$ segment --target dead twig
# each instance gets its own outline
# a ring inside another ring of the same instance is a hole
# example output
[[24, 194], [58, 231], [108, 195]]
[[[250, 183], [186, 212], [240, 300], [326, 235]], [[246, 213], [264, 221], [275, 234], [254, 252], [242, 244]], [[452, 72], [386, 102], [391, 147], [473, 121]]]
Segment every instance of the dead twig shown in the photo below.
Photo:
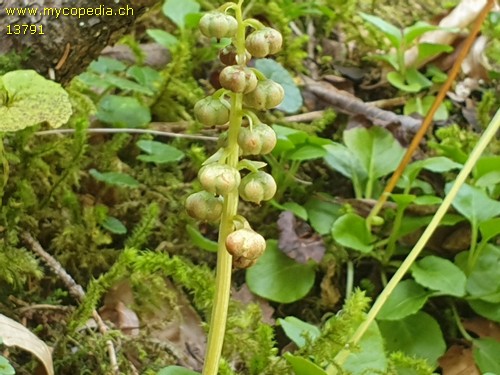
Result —
[[[217, 141], [218, 137], [214, 137], [199, 135], [178, 133], [168, 132], [157, 130], [146, 129], [124, 128], [89, 128], [87, 131], [90, 133], [105, 133], [109, 134], [114, 133], [146, 134], [150, 134], [158, 136], [162, 136], [174, 138], [183, 138], [196, 140]], [[48, 130], [36, 132], [35, 134], [40, 135], [47, 135], [75, 133], [75, 129], [51, 129], [53, 130]]]
[[[66, 271], [59, 262], [43, 249], [39, 242], [32, 237], [30, 233], [26, 232], [21, 235], [22, 238], [33, 252], [38, 255], [51, 270], [61, 279], [72, 296], [80, 302], [84, 300], [85, 294], [83, 289]], [[120, 373], [117, 361], [116, 353], [113, 342], [107, 339], [106, 343], [111, 366], [114, 374], [117, 375]], [[92, 314], [98, 326], [100, 333], [104, 335], [109, 330], [95, 309]]]
[[417, 119], [408, 116], [398, 115], [392, 112], [381, 109], [373, 105], [366, 103], [345, 91], [339, 90], [331, 85], [314, 81], [305, 77], [305, 81], [307, 89], [318, 97], [329, 103], [339, 111], [345, 113], [353, 115], [359, 114], [363, 115], [370, 120], [381, 122], [383, 127], [393, 123], [399, 123], [404, 130], [413, 133], [417, 132], [421, 125], [421, 121]]

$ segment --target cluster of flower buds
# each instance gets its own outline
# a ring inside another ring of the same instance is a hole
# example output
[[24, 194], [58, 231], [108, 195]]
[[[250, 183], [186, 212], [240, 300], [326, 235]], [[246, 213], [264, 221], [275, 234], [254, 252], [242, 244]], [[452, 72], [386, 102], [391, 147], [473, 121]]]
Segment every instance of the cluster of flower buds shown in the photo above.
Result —
[[[237, 115], [248, 119], [248, 126], [240, 127], [236, 142], [230, 145], [226, 137], [220, 150], [205, 162], [197, 175], [204, 190], [193, 194], [185, 201], [188, 214], [199, 220], [213, 222], [220, 220], [224, 207], [224, 201], [232, 193], [238, 193], [243, 200], [259, 204], [272, 198], [276, 192], [277, 186], [272, 176], [260, 170], [265, 164], [244, 159], [239, 161], [238, 166], [226, 164], [228, 155], [234, 152], [241, 156], [252, 155], [264, 155], [270, 153], [277, 143], [276, 134], [270, 126], [260, 122], [253, 110], [264, 111], [278, 106], [284, 98], [284, 91], [281, 85], [266, 77], [257, 70], [246, 65], [252, 56], [260, 58], [277, 53], [282, 47], [282, 35], [276, 30], [265, 26], [256, 20], [239, 21], [227, 12], [232, 6], [228, 6], [221, 10], [207, 13], [201, 18], [199, 26], [201, 33], [208, 37], [219, 38], [232, 38], [233, 43], [219, 52], [219, 59], [225, 66], [218, 77], [222, 89], [196, 103], [194, 110], [196, 119], [202, 124], [209, 127], [227, 124], [237, 110]], [[246, 220], [238, 216], [239, 224], [234, 224], [233, 230], [225, 239], [225, 247], [233, 257], [233, 265], [238, 268], [247, 268], [254, 264], [264, 251], [266, 246], [264, 238], [253, 230]], [[237, 45], [237, 31], [250, 26], [255, 30], [246, 37], [243, 45], [241, 37]], [[231, 107], [230, 100], [235, 95], [241, 95], [239, 110]], [[248, 173], [242, 177], [239, 172], [246, 168]]]

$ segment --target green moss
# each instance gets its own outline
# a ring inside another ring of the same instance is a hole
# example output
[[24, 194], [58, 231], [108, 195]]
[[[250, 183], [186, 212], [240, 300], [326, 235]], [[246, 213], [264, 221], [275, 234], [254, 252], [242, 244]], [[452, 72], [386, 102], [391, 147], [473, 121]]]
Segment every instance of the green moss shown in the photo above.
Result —
[[20, 69], [22, 69], [22, 64], [28, 59], [29, 53], [28, 51], [20, 54], [12, 52], [9, 52], [0, 56], [0, 76], [8, 72]]

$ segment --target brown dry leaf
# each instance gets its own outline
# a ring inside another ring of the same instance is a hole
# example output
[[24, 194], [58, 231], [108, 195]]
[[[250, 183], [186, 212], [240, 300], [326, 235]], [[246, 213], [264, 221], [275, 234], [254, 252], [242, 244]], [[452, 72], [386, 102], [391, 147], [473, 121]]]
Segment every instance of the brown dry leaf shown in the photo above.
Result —
[[469, 331], [474, 333], [480, 337], [489, 337], [494, 339], [500, 342], [500, 324], [491, 321], [484, 318], [477, 317], [477, 318], [466, 320], [463, 323], [464, 328]]
[[[202, 328], [202, 321], [195, 309], [192, 306], [186, 295], [170, 281], [165, 279], [166, 287], [172, 294], [173, 300], [155, 301], [155, 305], [149, 314], [141, 314], [141, 320], [149, 331], [149, 336], [154, 340], [167, 345], [169, 350], [176, 356], [180, 365], [197, 371], [201, 371], [206, 345], [206, 336], [205, 332]], [[174, 305], [176, 310], [171, 310]]]
[[333, 309], [337, 305], [341, 298], [341, 294], [335, 282], [336, 267], [335, 263], [332, 262], [328, 264], [327, 271], [322, 280], [320, 285], [321, 289], [321, 301], [327, 309]]
[[302, 221], [297, 220], [292, 212], [288, 211], [285, 211], [281, 213], [277, 223], [280, 231], [279, 240], [279, 249], [288, 256], [300, 263], [306, 263], [310, 258], [319, 263], [322, 259], [326, 250], [321, 236], [316, 233], [314, 233], [308, 224]]
[[442, 370], [442, 375], [481, 375], [481, 373], [476, 366], [473, 356], [472, 350], [459, 345], [452, 345], [444, 355], [439, 360], [439, 364]]
[[139, 328], [140, 324], [139, 319], [136, 313], [127, 306], [133, 305], [134, 299], [132, 289], [128, 280], [124, 280], [113, 287], [107, 292], [104, 298], [104, 306], [99, 311], [99, 313], [103, 319], [111, 322], [124, 333], [134, 336], [139, 335]]
[[262, 321], [267, 324], [274, 325], [275, 323], [273, 316], [275, 310], [269, 303], [268, 301], [262, 298], [257, 296], [251, 292], [246, 283], [245, 282], [237, 292], [233, 290], [232, 294], [232, 298], [237, 301], [241, 302], [243, 305], [247, 305], [251, 303], [255, 303], [259, 305], [261, 309], [262, 313]]
[[1, 314], [0, 315], [0, 335], [2, 338], [3, 344], [7, 346], [15, 346], [27, 351], [28, 351], [34, 355], [40, 360], [47, 375], [54, 375], [51, 351], [47, 345], [36, 336], [27, 328], [15, 321]]

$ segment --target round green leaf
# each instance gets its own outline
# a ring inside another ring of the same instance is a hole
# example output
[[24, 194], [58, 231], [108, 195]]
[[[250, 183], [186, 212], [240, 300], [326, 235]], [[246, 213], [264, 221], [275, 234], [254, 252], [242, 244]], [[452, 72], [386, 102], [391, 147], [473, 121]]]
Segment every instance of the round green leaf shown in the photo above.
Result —
[[48, 80], [41, 76], [33, 70], [20, 70], [7, 73], [0, 77], [0, 132], [16, 131], [45, 122], [47, 122], [51, 127], [56, 128], [66, 123], [71, 115], [72, 110], [68, 94], [58, 83]]
[[331, 233], [334, 240], [343, 246], [365, 253], [369, 252], [373, 249], [372, 240], [372, 236], [367, 227], [365, 219], [358, 215], [353, 213], [349, 213], [342, 216], [335, 221], [332, 227]]
[[462, 270], [450, 261], [436, 256], [427, 256], [414, 264], [411, 269], [412, 274], [416, 282], [425, 287], [447, 294], [460, 297], [465, 295], [466, 280], [466, 276]]
[[255, 64], [256, 68], [264, 74], [265, 76], [282, 85], [285, 93], [284, 100], [277, 108], [287, 113], [295, 113], [300, 109], [303, 103], [303, 99], [301, 93], [289, 72], [280, 64], [274, 60], [270, 59], [258, 59]]
[[413, 280], [404, 280], [398, 284], [383, 306], [378, 315], [377, 318], [381, 320], [396, 320], [401, 319], [417, 312], [423, 307], [429, 297], [430, 293], [425, 290]]
[[144, 126], [151, 121], [151, 114], [149, 108], [141, 104], [136, 98], [111, 95], [106, 95], [99, 103], [98, 111], [96, 115], [99, 120], [113, 125], [119, 127], [126, 127], [135, 128]]
[[473, 343], [474, 347], [473, 352], [474, 358], [478, 366], [482, 373], [491, 372], [495, 374], [500, 374], [500, 342], [490, 338], [484, 338], [482, 339], [474, 340]]
[[446, 349], [446, 345], [439, 325], [436, 320], [426, 313], [419, 312], [413, 315], [405, 317], [404, 319], [392, 321], [379, 321], [379, 327], [385, 341], [386, 349], [390, 352], [403, 351], [406, 355], [419, 357], [427, 360], [430, 364], [435, 366], [437, 363], [437, 359], [443, 355]]
[[254, 293], [269, 300], [281, 303], [289, 303], [294, 302], [304, 297], [310, 290], [314, 284], [315, 276], [314, 264], [301, 264], [288, 257], [279, 250], [275, 240], [271, 240], [267, 242], [267, 249], [254, 266], [248, 269], [246, 273], [246, 281], [250, 290]]

